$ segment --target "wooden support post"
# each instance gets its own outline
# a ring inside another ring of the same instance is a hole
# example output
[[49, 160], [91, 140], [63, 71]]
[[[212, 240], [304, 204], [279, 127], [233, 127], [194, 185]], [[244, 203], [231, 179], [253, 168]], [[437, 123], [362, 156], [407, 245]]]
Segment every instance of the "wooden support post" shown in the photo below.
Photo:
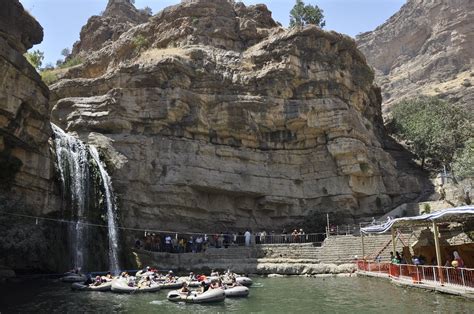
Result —
[[392, 246], [393, 254], [396, 255], [396, 243], [395, 230], [392, 226], [391, 230], [392, 242]]
[[330, 234], [330, 228], [329, 219], [329, 215], [328, 212], [326, 216], [327, 220], [327, 224], [326, 228], [327, 232], [326, 233], [326, 237], [329, 238]]
[[364, 239], [364, 235], [361, 231], [361, 235], [362, 249], [362, 259], [364, 260], [366, 259], [365, 254], [365, 248]]
[[445, 283], [444, 282], [444, 275], [441, 267], [442, 265], [441, 255], [441, 251], [439, 237], [439, 230], [437, 225], [435, 221], [433, 221], [432, 225], [434, 237], [436, 254], [437, 260], [438, 269], [439, 277], [441, 284]]

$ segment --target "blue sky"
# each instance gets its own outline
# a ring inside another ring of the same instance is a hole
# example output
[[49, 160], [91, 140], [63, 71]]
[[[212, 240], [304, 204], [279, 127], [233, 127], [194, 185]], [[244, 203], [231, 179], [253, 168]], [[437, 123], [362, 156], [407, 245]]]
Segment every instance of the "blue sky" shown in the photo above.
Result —
[[[19, 0], [23, 5], [44, 27], [45, 35], [43, 42], [32, 48], [44, 51], [45, 55], [45, 64], [49, 62], [54, 63], [61, 58], [60, 52], [64, 47], [72, 48], [73, 43], [78, 40], [81, 28], [87, 21], [90, 16], [99, 14], [106, 8], [107, 0]], [[315, 4], [324, 10], [327, 30], [333, 30], [353, 36], [361, 32], [372, 30], [390, 17], [404, 4], [407, 0], [304, 0], [308, 4]], [[265, 3], [273, 13], [273, 18], [287, 27], [289, 21], [289, 12], [294, 4], [294, 0], [243, 0], [245, 4]], [[152, 8], [154, 14], [167, 6], [179, 3], [181, 0], [136, 0], [135, 7], [140, 8], [147, 6]]]

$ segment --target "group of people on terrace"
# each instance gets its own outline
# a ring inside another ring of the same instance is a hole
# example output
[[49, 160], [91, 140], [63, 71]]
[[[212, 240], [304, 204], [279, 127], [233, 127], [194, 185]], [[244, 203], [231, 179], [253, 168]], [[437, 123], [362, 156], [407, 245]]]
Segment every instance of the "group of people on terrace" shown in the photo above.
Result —
[[[411, 257], [411, 259], [408, 259], [401, 253], [397, 251], [394, 253], [390, 251], [390, 262], [393, 264], [412, 264], [417, 266], [420, 265], [426, 265], [427, 263], [426, 258], [421, 254], [416, 254]], [[448, 254], [448, 256], [446, 260], [445, 267], [453, 267], [457, 268], [458, 267], [462, 268], [466, 266], [458, 251], [453, 251], [452, 254]], [[430, 263], [432, 266], [437, 264], [436, 258], [434, 256]], [[377, 256], [376, 261], [380, 263], [380, 256]]]
[[324, 240], [324, 236], [318, 237], [307, 235], [302, 228], [294, 228], [293, 231], [288, 231], [285, 227], [279, 235], [274, 231], [268, 232], [265, 230], [254, 232], [248, 229], [244, 232], [223, 232], [212, 234], [190, 234], [168, 233], [159, 233], [145, 232], [144, 236], [135, 238], [134, 248], [157, 252], [180, 253], [194, 253], [205, 252], [209, 247], [216, 248], [227, 248], [231, 246], [249, 246], [255, 244], [292, 243], [304, 243], [309, 241], [315, 242]]

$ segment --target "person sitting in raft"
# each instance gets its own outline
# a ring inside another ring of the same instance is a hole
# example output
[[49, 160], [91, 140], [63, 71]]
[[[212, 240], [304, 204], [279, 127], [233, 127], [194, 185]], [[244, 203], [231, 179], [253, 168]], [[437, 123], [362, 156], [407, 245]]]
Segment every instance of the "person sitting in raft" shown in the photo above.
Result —
[[109, 271], [106, 275], [101, 277], [103, 282], [108, 282], [114, 279], [110, 272]]
[[228, 288], [232, 288], [237, 286], [241, 286], [241, 284], [237, 282], [236, 278], [234, 277], [232, 277], [231, 284], [226, 287]]
[[196, 275], [192, 272], [190, 272], [188, 279], [190, 281], [195, 281], [196, 279]]
[[166, 276], [166, 281], [169, 282], [174, 282], [175, 280], [175, 276], [172, 270], [170, 270]]
[[142, 278], [139, 282], [137, 286], [138, 286], [139, 289], [146, 288], [146, 287], [150, 287], [151, 285], [151, 280], [149, 276], [145, 277], [147, 278]]
[[220, 285], [218, 280], [216, 279], [215, 279], [211, 281], [210, 289], [216, 289], [220, 288]]
[[124, 272], [121, 273], [120, 278], [128, 278], [129, 276], [129, 274], [128, 273], [124, 271]]
[[188, 284], [185, 282], [184, 281], [180, 290], [180, 293], [183, 294], [189, 294], [191, 292], [188, 287]]
[[200, 293], [201, 294], [205, 292], [209, 289], [208, 285], [203, 281], [202, 280], [198, 293]]
[[95, 286], [100, 286], [102, 284], [102, 280], [100, 276], [96, 276], [94, 282], [90, 285]]
[[219, 276], [219, 273], [217, 271], [213, 270], [212, 269], [210, 276]]
[[207, 277], [203, 274], [197, 276], [197, 280], [200, 282], [202, 282], [206, 281]]
[[136, 285], [135, 278], [130, 276], [128, 276], [127, 278], [126, 276], [127, 285], [130, 287], [135, 287]]

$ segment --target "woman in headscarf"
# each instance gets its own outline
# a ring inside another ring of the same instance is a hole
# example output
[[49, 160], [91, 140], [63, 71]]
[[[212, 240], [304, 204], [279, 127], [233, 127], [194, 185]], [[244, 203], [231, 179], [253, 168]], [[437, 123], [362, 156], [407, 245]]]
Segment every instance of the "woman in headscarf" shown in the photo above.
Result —
[[457, 251], [454, 251], [453, 254], [454, 260], [452, 261], [457, 261], [457, 267], [464, 267], [464, 263], [463, 259], [462, 259]]

